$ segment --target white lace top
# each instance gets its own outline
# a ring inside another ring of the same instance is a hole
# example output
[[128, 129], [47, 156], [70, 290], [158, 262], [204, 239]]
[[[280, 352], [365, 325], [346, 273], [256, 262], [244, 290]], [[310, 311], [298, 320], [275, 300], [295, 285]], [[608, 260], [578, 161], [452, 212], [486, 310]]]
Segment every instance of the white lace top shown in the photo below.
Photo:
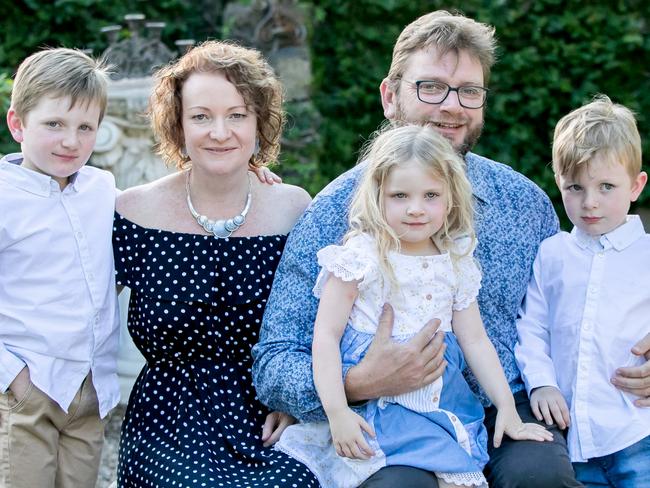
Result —
[[[453, 262], [448, 251], [439, 255], [413, 256], [390, 251], [388, 258], [393, 268], [399, 288], [391, 289], [390, 281], [379, 265], [378, 252], [373, 238], [366, 233], [349, 239], [343, 246], [331, 245], [320, 250], [317, 254], [321, 270], [314, 288], [314, 293], [318, 298], [326, 281], [331, 274], [345, 281], [358, 280], [359, 294], [351, 312], [349, 325], [360, 332], [374, 334], [383, 305], [388, 302], [393, 306], [395, 316], [393, 336], [408, 336], [417, 333], [431, 318], [439, 318], [441, 322], [440, 331], [451, 331], [452, 313], [466, 308], [475, 300], [480, 288], [481, 274], [471, 252]], [[468, 250], [470, 239], [464, 238], [456, 241], [454, 250], [458, 255]]]

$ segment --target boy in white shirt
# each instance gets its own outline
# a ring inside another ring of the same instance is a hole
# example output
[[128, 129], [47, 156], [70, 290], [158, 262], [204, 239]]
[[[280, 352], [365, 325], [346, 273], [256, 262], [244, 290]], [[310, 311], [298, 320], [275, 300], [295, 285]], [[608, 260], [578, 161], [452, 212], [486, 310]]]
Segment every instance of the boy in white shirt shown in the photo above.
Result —
[[117, 376], [118, 319], [111, 238], [116, 187], [111, 173], [85, 166], [94, 147], [97, 131], [107, 106], [107, 68], [79, 51], [61, 48], [41, 51], [26, 58], [16, 72], [7, 123], [15, 141], [21, 144], [22, 153], [6, 155], [0, 164], [0, 486], [34, 488], [93, 488], [96, 483], [106, 415], [120, 400]]
[[650, 235], [646, 234], [638, 216], [627, 215], [631, 202], [636, 200], [646, 184], [647, 174], [641, 171], [641, 141], [632, 112], [603, 95], [562, 118], [555, 128], [553, 147], [553, 168], [567, 214], [574, 226], [572, 233], [562, 232], [543, 241], [534, 264], [533, 273], [517, 326], [519, 338], [515, 353], [530, 399], [532, 410], [538, 419], [568, 429], [568, 447], [577, 477], [587, 487], [650, 488], [650, 408], [640, 408], [638, 398], [615, 387], [611, 380], [619, 366], [637, 366], [647, 361], [633, 346], [650, 331]]

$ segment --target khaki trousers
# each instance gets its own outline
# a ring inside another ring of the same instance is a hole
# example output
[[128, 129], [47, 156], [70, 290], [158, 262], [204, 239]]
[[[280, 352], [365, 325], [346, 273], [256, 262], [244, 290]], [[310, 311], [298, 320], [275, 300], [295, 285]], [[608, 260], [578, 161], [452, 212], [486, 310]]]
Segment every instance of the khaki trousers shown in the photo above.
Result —
[[97, 397], [90, 374], [83, 382], [66, 414], [58, 405], [31, 383], [24, 398], [18, 402], [11, 392], [0, 394], [0, 488], [94, 488], [97, 479], [104, 432], [104, 422], [99, 417]]

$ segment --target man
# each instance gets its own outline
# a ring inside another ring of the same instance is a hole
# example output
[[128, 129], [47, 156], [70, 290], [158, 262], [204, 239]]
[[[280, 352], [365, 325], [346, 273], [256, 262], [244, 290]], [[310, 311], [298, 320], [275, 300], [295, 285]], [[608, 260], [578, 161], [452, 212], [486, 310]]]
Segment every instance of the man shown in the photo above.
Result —
[[[515, 320], [529, 280], [531, 267], [540, 241], [558, 231], [557, 217], [547, 196], [529, 180], [509, 167], [469, 152], [479, 138], [483, 123], [486, 88], [495, 52], [494, 28], [462, 16], [436, 11], [423, 16], [406, 27], [397, 40], [389, 73], [379, 86], [386, 119], [429, 124], [446, 137], [465, 159], [468, 177], [473, 187], [478, 245], [475, 255], [481, 264], [483, 275], [479, 304], [486, 329], [496, 349], [515, 397], [519, 413], [525, 422], [534, 422], [513, 353], [516, 337]], [[302, 420], [325, 420], [314, 385], [311, 372], [311, 341], [318, 302], [311, 291], [319, 270], [315, 253], [324, 246], [339, 242], [347, 229], [347, 207], [362, 170], [362, 165], [350, 170], [332, 182], [314, 200], [290, 235], [270, 296], [258, 344], [254, 349], [254, 382], [262, 402], [277, 410], [288, 412]], [[442, 334], [434, 334], [438, 323], [432, 320], [407, 344], [391, 342], [392, 318], [390, 307], [386, 307], [376, 337], [365, 358], [356, 366], [343, 371], [346, 393], [351, 403], [415, 390], [439, 377], [444, 369]], [[563, 434], [553, 425], [554, 442], [511, 441], [506, 438], [499, 449], [491, 449], [486, 474], [492, 487], [580, 487], [573, 474]], [[393, 466], [384, 468], [364, 483], [363, 487], [438, 486], [434, 475], [414, 468]], [[472, 376], [467, 378], [486, 407], [486, 426], [492, 436], [496, 413]], [[484, 92], [480, 103], [476, 103], [475, 90]]]

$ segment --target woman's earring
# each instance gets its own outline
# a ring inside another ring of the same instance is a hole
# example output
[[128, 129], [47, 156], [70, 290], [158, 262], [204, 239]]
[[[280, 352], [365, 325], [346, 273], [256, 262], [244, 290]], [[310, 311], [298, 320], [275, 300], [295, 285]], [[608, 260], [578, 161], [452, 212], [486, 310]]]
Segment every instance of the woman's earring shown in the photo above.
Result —
[[259, 154], [260, 150], [260, 144], [259, 137], [256, 137], [254, 149], [253, 154], [253, 156], [257, 156]]
[[187, 151], [185, 147], [182, 147], [180, 150], [180, 154], [183, 159], [185, 159], [189, 156], [188, 155]]

